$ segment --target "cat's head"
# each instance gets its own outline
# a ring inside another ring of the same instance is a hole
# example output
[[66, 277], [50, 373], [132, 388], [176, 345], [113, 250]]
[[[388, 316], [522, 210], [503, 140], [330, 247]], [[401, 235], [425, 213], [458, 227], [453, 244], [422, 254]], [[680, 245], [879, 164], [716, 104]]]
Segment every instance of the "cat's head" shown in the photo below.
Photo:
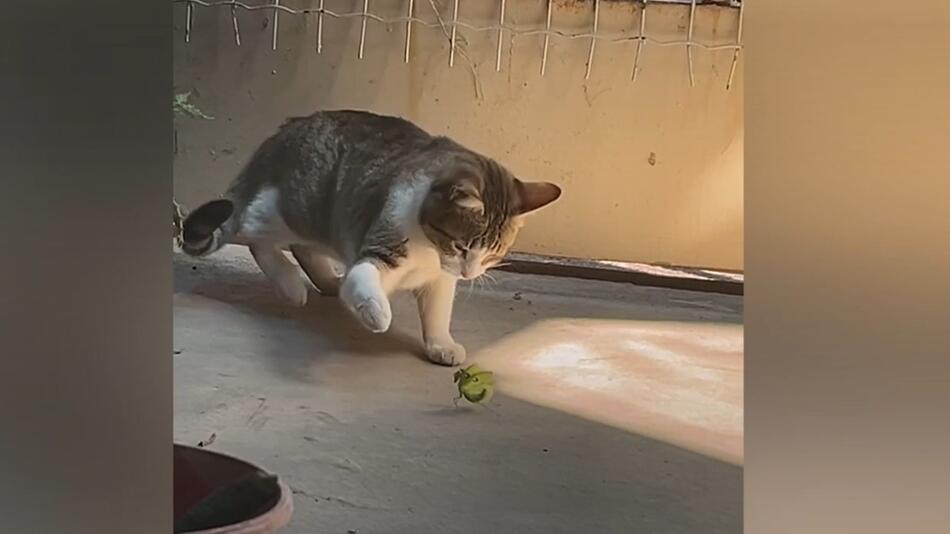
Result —
[[443, 270], [457, 277], [468, 280], [476, 278], [502, 261], [514, 242], [525, 216], [557, 200], [561, 194], [560, 187], [544, 182], [523, 182], [514, 177], [505, 169], [490, 159], [474, 163], [455, 166], [443, 175], [435, 179], [420, 213], [420, 222], [425, 234], [439, 252]]

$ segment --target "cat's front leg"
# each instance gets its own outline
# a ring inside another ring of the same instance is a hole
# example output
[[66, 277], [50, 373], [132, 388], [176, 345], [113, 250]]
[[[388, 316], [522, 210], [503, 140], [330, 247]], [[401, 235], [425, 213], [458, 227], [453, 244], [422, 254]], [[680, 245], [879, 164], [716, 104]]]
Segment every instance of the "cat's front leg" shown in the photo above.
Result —
[[387, 290], [386, 278], [393, 274], [371, 261], [363, 260], [358, 262], [347, 272], [340, 290], [340, 298], [349, 310], [366, 328], [375, 333], [382, 333], [389, 329], [392, 319], [392, 313]]
[[426, 356], [431, 361], [439, 364], [452, 366], [461, 364], [466, 359], [466, 351], [463, 346], [455, 342], [450, 333], [451, 318], [456, 286], [456, 279], [450, 275], [442, 274], [437, 279], [416, 291], [418, 305], [422, 325]]

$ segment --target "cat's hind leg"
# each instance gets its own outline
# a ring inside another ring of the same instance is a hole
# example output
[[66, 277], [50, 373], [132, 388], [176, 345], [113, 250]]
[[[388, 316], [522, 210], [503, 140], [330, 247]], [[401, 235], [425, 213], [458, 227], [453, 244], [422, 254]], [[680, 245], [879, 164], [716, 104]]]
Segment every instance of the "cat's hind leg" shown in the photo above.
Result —
[[256, 243], [250, 245], [250, 251], [258, 265], [265, 274], [275, 285], [279, 294], [295, 306], [303, 306], [307, 303], [308, 291], [306, 285], [300, 274], [300, 270], [290, 261], [278, 247], [270, 243]]
[[290, 246], [293, 255], [306, 275], [322, 294], [326, 296], [338, 296], [342, 281], [342, 276], [334, 269], [333, 260], [323, 252], [312, 247], [297, 245]]

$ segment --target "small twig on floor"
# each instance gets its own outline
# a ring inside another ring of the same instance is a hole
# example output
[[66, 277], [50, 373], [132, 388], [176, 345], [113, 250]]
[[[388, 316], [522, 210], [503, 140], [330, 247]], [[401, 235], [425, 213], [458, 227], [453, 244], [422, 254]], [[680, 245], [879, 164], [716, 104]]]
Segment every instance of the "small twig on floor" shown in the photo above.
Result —
[[304, 490], [297, 488], [292, 486], [291, 488], [292, 494], [298, 495], [296, 494], [302, 495], [311, 499], [318, 504], [320, 502], [320, 498], [313, 495]]
[[247, 419], [247, 424], [249, 424], [263, 409], [266, 403], [267, 399], [264, 397], [260, 397], [257, 399], [261, 402], [257, 407]]
[[199, 441], [197, 445], [200, 449], [201, 448], [207, 447], [214, 443], [216, 439], [216, 433], [212, 433], [207, 440], [201, 441]]

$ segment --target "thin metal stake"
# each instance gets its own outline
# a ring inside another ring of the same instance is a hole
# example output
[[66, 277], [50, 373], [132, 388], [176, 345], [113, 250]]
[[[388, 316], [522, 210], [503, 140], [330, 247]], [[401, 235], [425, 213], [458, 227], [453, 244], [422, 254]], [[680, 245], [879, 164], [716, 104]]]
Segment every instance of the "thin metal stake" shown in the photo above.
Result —
[[501, 6], [499, 18], [499, 28], [497, 40], [496, 63], [496, 72], [500, 71], [502, 51], [502, 41], [503, 37], [506, 6], [506, 0], [501, 0]]
[[365, 38], [367, 23], [367, 17], [369, 0], [364, 0], [361, 21], [361, 29], [359, 45], [358, 58], [362, 59], [364, 55]]
[[690, 14], [687, 39], [686, 50], [688, 67], [689, 81], [691, 87], [695, 85], [693, 65], [692, 46], [691, 47], [692, 40], [697, 0], [691, 0]]
[[237, 18], [236, 13], [236, 7], [232, 3], [231, 10], [231, 17], [236, 46], [241, 46], [241, 41], [239, 27]]
[[636, 82], [639, 70], [639, 64], [642, 52], [645, 42], [645, 30], [646, 18], [647, 0], [643, 0], [643, 4], [641, 7], [639, 23], [639, 32], [635, 58], [631, 80]]
[[736, 43], [736, 48], [735, 48], [726, 87], [727, 91], [731, 88], [736, 70], [738, 57], [741, 49], [743, 25], [743, 10], [745, 3], [744, 1], [739, 5], [738, 23]]
[[548, 0], [547, 5], [547, 10], [545, 30], [541, 66], [541, 76], [543, 77], [545, 73], [548, 53], [548, 49], [550, 38], [550, 31], [552, 18], [553, 4], [553, 0]]
[[450, 67], [454, 66], [457, 36], [457, 28], [459, 8], [459, 0], [454, 0], [453, 18], [452, 22], [451, 39], [451, 44], [449, 62]]
[[186, 16], [185, 39], [185, 43], [190, 43], [190, 37], [192, 25], [193, 11], [193, 5], [190, 1], [186, 6]]
[[278, 38], [278, 33], [279, 11], [280, 0], [274, 0], [274, 19], [273, 24], [272, 47], [273, 50], [277, 50]]
[[412, 22], [414, 7], [414, 0], [409, 0], [408, 5], [406, 26], [405, 47], [404, 61], [408, 64], [410, 57], [410, 46], [412, 27]]
[[589, 79], [591, 74], [592, 66], [597, 38], [597, 34], [599, 22], [599, 7], [600, 5], [599, 0], [594, 0], [594, 16], [593, 29], [590, 46], [585, 77], [585, 79]]
[[317, 24], [317, 50], [316, 48], [318, 54], [322, 53], [323, 43], [323, 35], [324, 13], [324, 9], [325, 1], [321, 0], [319, 2]]

